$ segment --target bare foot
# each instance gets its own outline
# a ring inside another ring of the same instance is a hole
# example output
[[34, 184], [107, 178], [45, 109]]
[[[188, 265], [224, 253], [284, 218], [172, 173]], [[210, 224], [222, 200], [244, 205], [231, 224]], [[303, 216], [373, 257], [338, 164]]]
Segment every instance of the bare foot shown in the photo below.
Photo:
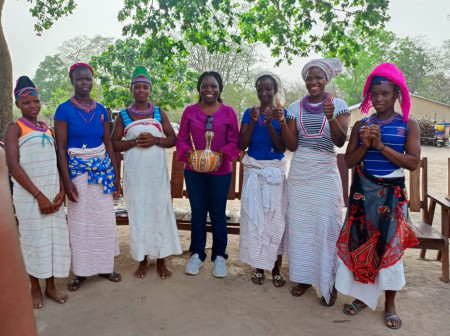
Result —
[[146, 270], [148, 265], [148, 261], [146, 256], [144, 259], [144, 260], [141, 261], [138, 267], [138, 268], [135, 273], [136, 277], [140, 278], [144, 278], [146, 274]]
[[47, 288], [49, 287], [47, 287], [45, 291], [45, 295], [49, 298], [53, 300], [58, 303], [63, 304], [67, 302], [68, 300], [68, 295], [66, 294], [61, 293], [54, 287]]
[[32, 288], [31, 292], [32, 300], [34, 309], [38, 309], [43, 308], [43, 302], [41, 290], [33, 290]]
[[164, 259], [157, 259], [157, 271], [160, 277], [160, 278], [164, 280], [169, 278], [172, 276], [172, 272], [166, 267]]

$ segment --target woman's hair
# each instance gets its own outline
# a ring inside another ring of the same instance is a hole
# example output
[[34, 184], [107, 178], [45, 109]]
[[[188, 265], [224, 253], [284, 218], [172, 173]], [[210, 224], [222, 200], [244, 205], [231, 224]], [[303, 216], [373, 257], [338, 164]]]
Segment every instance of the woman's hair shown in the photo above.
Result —
[[278, 92], [278, 86], [277, 82], [274, 77], [268, 74], [261, 75], [263, 76], [258, 77], [255, 83], [255, 87], [257, 90], [258, 83], [263, 80], [267, 79], [271, 80], [274, 88], [274, 93], [277, 94]]
[[[219, 87], [219, 95], [217, 100], [222, 103], [222, 100], [220, 94], [222, 92], [223, 88], [223, 82], [221, 77], [219, 73], [212, 71], [206, 71], [208, 72], [203, 72], [198, 79], [197, 84], [197, 90], [199, 94], [200, 92], [200, 88], [201, 84], [206, 77], [210, 76], [215, 78], [218, 83]], [[201, 95], [199, 98], [199, 102], [201, 102]]]
[[79, 73], [81, 70], [88, 69], [91, 73], [92, 77], [93, 75], [93, 69], [89, 66], [87, 64], [85, 65], [81, 64], [74, 67], [73, 68], [69, 73], [69, 75], [71, 82], [72, 82], [74, 75], [75, 74]]

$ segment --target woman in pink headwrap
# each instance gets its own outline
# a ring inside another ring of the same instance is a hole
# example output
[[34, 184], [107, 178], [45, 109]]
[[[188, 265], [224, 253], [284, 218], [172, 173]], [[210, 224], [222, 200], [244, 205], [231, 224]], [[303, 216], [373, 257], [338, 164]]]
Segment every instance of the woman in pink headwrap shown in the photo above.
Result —
[[[345, 158], [348, 167], [355, 167], [353, 182], [350, 193], [347, 218], [338, 240], [338, 256], [336, 280], [336, 289], [342, 293], [356, 298], [352, 303], [344, 305], [344, 314], [354, 315], [367, 306], [375, 310], [381, 292], [385, 290], [385, 324], [392, 329], [401, 328], [402, 322], [395, 309], [395, 294], [404, 286], [405, 281], [402, 258], [405, 249], [418, 243], [413, 231], [409, 228], [406, 222], [408, 208], [405, 192], [404, 169], [414, 170], [418, 167], [420, 158], [420, 134], [417, 122], [409, 119], [410, 97], [405, 78], [399, 69], [392, 63], [384, 63], [377, 66], [367, 78], [363, 94], [362, 112], [367, 113], [372, 104], [377, 112], [355, 123], [347, 149]], [[403, 114], [395, 112], [394, 105], [398, 98]]]
[[326, 84], [342, 70], [342, 63], [336, 58], [311, 60], [303, 67], [302, 76], [309, 94], [289, 107], [285, 121], [282, 108], [277, 108], [272, 118], [280, 122], [282, 138], [288, 149], [294, 152], [287, 182], [288, 208], [287, 213], [287, 227], [289, 270], [290, 280], [299, 283], [291, 289], [291, 295], [300, 296], [314, 284], [322, 294], [321, 303], [331, 307], [336, 301], [336, 292], [334, 285], [336, 254], [336, 243], [342, 224], [342, 211], [343, 205], [341, 180], [337, 166], [335, 146], [342, 147], [346, 140], [349, 111], [345, 101], [333, 97], [325, 91]]

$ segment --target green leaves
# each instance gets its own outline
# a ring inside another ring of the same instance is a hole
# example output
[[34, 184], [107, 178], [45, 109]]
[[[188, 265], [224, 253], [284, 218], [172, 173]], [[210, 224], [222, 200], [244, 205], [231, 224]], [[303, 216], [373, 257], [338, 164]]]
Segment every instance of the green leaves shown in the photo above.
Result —
[[35, 2], [35, 6], [30, 9], [31, 15], [39, 20], [35, 25], [35, 30], [39, 36], [40, 36], [43, 31], [51, 28], [54, 22], [55, 21], [62, 17], [73, 13], [74, 9], [76, 8], [76, 4], [74, 0], [49, 0], [45, 1], [39, 0], [34, 1], [32, 0], [26, 0], [31, 3]]
[[164, 109], [173, 109], [184, 106], [192, 100], [191, 94], [195, 89], [198, 73], [188, 70], [184, 46], [166, 36], [161, 36], [142, 40], [134, 39], [118, 40], [99, 56], [92, 59], [91, 64], [100, 74], [99, 78], [103, 93], [102, 103], [113, 108], [123, 108], [132, 103], [133, 97], [130, 91], [131, 74], [138, 65], [146, 66], [152, 78], [152, 91], [150, 100]]

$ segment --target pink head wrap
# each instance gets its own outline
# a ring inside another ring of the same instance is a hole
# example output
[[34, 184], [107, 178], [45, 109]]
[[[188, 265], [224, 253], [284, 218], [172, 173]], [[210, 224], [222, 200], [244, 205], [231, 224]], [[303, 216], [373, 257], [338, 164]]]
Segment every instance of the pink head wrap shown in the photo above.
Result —
[[371, 91], [371, 85], [373, 76], [378, 76], [385, 77], [390, 80], [397, 85], [400, 89], [400, 96], [399, 100], [403, 116], [403, 121], [407, 121], [409, 118], [410, 106], [411, 108], [410, 94], [408, 88], [406, 84], [406, 80], [402, 72], [398, 68], [397, 66], [391, 63], [382, 63], [375, 68], [367, 78], [366, 81], [363, 92], [363, 101], [360, 107], [362, 113], [367, 114], [372, 106]]
[[71, 78], [72, 73], [74, 69], [80, 66], [88, 67], [91, 72], [92, 76], [94, 76], [94, 69], [88, 64], [86, 63], [80, 62], [72, 65], [69, 70], [69, 77]]

